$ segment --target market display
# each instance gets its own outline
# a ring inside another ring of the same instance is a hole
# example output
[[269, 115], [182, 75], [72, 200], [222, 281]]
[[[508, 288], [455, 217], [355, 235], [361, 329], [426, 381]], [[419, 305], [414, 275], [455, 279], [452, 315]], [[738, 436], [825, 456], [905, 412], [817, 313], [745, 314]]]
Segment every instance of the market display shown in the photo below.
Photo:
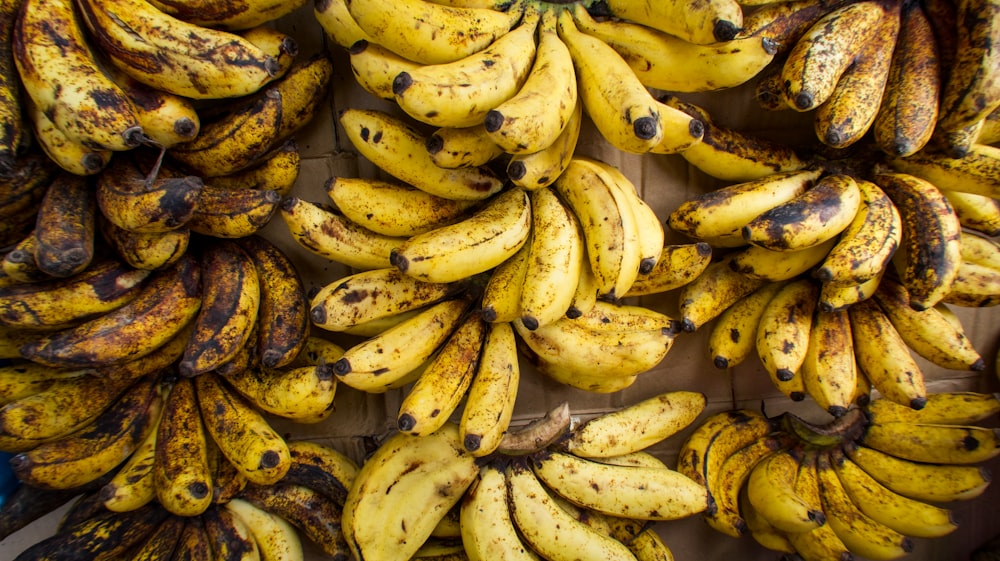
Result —
[[[10, 560], [673, 560], [668, 525], [702, 520], [706, 531], [804, 561], [895, 560], [954, 533], [962, 522], [953, 515], [989, 491], [989, 463], [1000, 453], [995, 353], [974, 341], [968, 318], [985, 317], [1000, 302], [1000, 7], [995, 0], [0, 0], [0, 448], [20, 486], [0, 500], [0, 541], [57, 514], [56, 528], [9, 555]], [[723, 391], [659, 387], [677, 353], [703, 357], [702, 389], [719, 373], [753, 364], [789, 410], [771, 414], [739, 403], [732, 375], [718, 378]], [[749, 105], [766, 115], [799, 115], [810, 143], [719, 120], [713, 96], [749, 92]], [[352, 453], [321, 437], [336, 411], [375, 396], [387, 418], [352, 436]], [[648, 178], [681, 161], [690, 182], [704, 185], [664, 198]], [[517, 418], [526, 388], [552, 392], [550, 409]], [[568, 396], [632, 396], [578, 411]], [[964, 375], [965, 390], [935, 384], [930, 368]], [[354, 157], [361, 173], [331, 172], [333, 155]], [[618, 161], [640, 161], [656, 171], [626, 169]]]

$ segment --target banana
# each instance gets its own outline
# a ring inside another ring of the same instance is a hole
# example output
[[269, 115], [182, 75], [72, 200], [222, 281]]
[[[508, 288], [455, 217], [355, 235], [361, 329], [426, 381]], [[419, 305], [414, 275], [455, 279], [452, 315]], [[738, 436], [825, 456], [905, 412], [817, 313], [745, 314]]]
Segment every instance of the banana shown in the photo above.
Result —
[[745, 488], [740, 495], [740, 509], [747, 525], [747, 530], [751, 537], [760, 545], [768, 550], [797, 555], [796, 549], [790, 542], [786, 533], [777, 529], [773, 526], [756, 511], [745, 497], [746, 493]]
[[[810, 531], [802, 532], [788, 532], [788, 539], [798, 553], [806, 558], [825, 559], [852, 559], [852, 554], [844, 542], [830, 524], [825, 523]], [[809, 451], [804, 454], [794, 486], [796, 491], [810, 503], [825, 507], [823, 500], [817, 465], [817, 453]]]
[[552, 184], [565, 169], [568, 163], [575, 153], [582, 127], [584, 110], [582, 100], [578, 97], [574, 108], [561, 132], [554, 142], [548, 146], [530, 154], [513, 154], [509, 160], [506, 169], [507, 176], [513, 184], [528, 190], [538, 189]]
[[640, 256], [639, 271], [640, 275], [648, 274], [655, 266], [664, 250], [666, 233], [660, 218], [656, 211], [645, 201], [634, 182], [617, 167], [600, 160], [596, 160], [597, 164], [606, 170], [614, 181], [614, 185], [622, 192], [630, 206], [638, 226], [638, 243]]
[[919, 462], [968, 465], [983, 462], [1000, 453], [1000, 436], [995, 429], [972, 425], [961, 425], [934, 423], [918, 423], [887, 421], [873, 423], [869, 426], [861, 440], [864, 445], [899, 458]]
[[530, 362], [544, 374], [559, 383], [597, 393], [608, 393], [620, 390], [632, 384], [639, 375], [650, 370], [663, 360], [673, 344], [675, 333], [670, 327], [638, 327], [624, 328], [617, 322], [609, 322], [610, 325], [595, 326], [594, 322], [583, 324], [582, 317], [576, 319], [562, 318], [532, 330], [527, 328], [521, 319], [513, 321], [514, 329], [526, 346]]
[[202, 124], [198, 136], [189, 142], [176, 145], [167, 151], [171, 159], [203, 178], [230, 174], [249, 167], [261, 159], [281, 139], [280, 134], [283, 124], [293, 117], [284, 115], [286, 89], [275, 86], [270, 86], [263, 91], [234, 104], [227, 112], [213, 120], [205, 120]]
[[224, 507], [243, 522], [249, 530], [258, 549], [261, 561], [300, 561], [304, 559], [303, 546], [296, 529], [290, 522], [279, 516], [263, 509], [246, 500], [238, 498], [234, 498], [225, 503]]
[[854, 304], [871, 298], [881, 281], [884, 272], [875, 277], [857, 284], [844, 286], [838, 286], [828, 283], [821, 284], [818, 306], [820, 311], [827, 312], [843, 310]]
[[474, 378], [477, 370], [485, 336], [489, 325], [478, 314], [472, 313], [465, 316], [454, 329], [402, 400], [397, 415], [397, 427], [401, 432], [417, 436], [426, 435], [439, 429], [458, 408]]
[[578, 520], [558, 504], [529, 466], [515, 462], [507, 470], [507, 489], [512, 518], [524, 541], [543, 558], [555, 561], [567, 561], [571, 559], [604, 560], [630, 560], [635, 558], [624, 544]]
[[17, 361], [0, 367], [0, 406], [4, 406], [11, 402], [37, 394], [60, 384], [65, 380], [71, 380], [81, 377], [90, 375], [91, 371], [87, 369], [63, 369], [50, 367], [25, 361]]
[[950, 290], [943, 298], [941, 302], [964, 307], [986, 307], [1000, 304], [1000, 270], [993, 267], [977, 263], [963, 261], [959, 266], [957, 276]]
[[272, 21], [291, 13], [305, 4], [305, 0], [294, 0], [290, 2], [282, 2], [274, 0], [243, 1], [219, 4], [207, 1], [183, 0], [153, 0], [153, 4], [158, 8], [180, 19], [203, 26], [231, 30], [242, 30], [252, 28]]
[[[380, 99], [395, 100], [395, 96], [392, 90], [394, 78], [401, 73], [415, 70], [424, 66], [398, 54], [387, 48], [363, 38], [359, 38], [348, 46], [349, 60], [350, 67], [356, 81], [362, 89]], [[340, 0], [332, 0], [328, 3], [331, 7], [344, 3]], [[346, 30], [338, 33], [348, 33]]]
[[350, 15], [370, 40], [414, 61], [427, 65], [452, 62], [481, 51], [509, 32], [521, 17], [521, 7], [517, 5], [506, 11], [500, 11], [489, 8], [468, 8], [445, 6], [420, 0], [406, 0], [389, 6], [372, 0], [351, 0], [347, 4]]
[[880, 422], [898, 421], [927, 422], [946, 424], [973, 424], [988, 418], [1000, 412], [1000, 396], [989, 393], [954, 391], [930, 393], [923, 407], [919, 409], [909, 408], [888, 400], [881, 399], [873, 401], [866, 409], [868, 415], [873, 421]]
[[591, 267], [588, 266], [589, 260], [586, 248], [584, 250], [584, 261], [571, 304], [566, 312], [566, 317], [574, 319], [592, 311], [599, 298], [599, 291], [597, 278]]
[[[565, 11], [559, 14], [557, 25], [559, 35], [571, 53], [577, 78], [578, 93], [585, 110], [602, 136], [613, 146], [626, 152], [645, 153], [660, 142], [664, 134], [655, 98], [638, 79], [624, 58], [608, 44], [595, 37], [586, 34], [577, 27], [570, 12]], [[688, 123], [682, 118], [679, 123], [686, 132]]]
[[427, 138], [427, 149], [436, 165], [445, 168], [473, 167], [485, 165], [504, 154], [504, 149], [495, 143], [488, 135], [483, 122], [465, 127], [440, 127]]
[[583, 458], [567, 453], [552, 451], [533, 458], [532, 468], [539, 479], [550, 489], [575, 505], [614, 516], [640, 520], [677, 520], [703, 512], [708, 508], [709, 500], [705, 487], [677, 471], [670, 469], [612, 465]]
[[[131, 101], [118, 85], [102, 71], [73, 3], [68, 1], [49, 3], [25, 0], [22, 5], [15, 23], [11, 39], [15, 65], [27, 96], [38, 110], [46, 114], [56, 128], [64, 133], [68, 139], [94, 149], [117, 151], [127, 150], [138, 146], [144, 136]], [[58, 42], [50, 40], [53, 33], [63, 39]]]
[[714, 509], [705, 512], [705, 520], [713, 529], [736, 538], [751, 532], [743, 513], [748, 502], [740, 499], [741, 492], [754, 466], [768, 455], [789, 444], [789, 440], [774, 436], [764, 436], [753, 441], [734, 452], [722, 462], [714, 479], [708, 482], [708, 491], [713, 500]]
[[313, 16], [320, 25], [326, 36], [333, 44], [349, 49], [360, 41], [370, 42], [368, 36], [358, 25], [349, 11], [346, 0], [325, 0], [313, 5]]
[[[769, 66], [760, 72], [754, 82], [753, 98], [759, 108], [765, 111], [772, 112], [782, 111], [790, 109], [781, 92], [782, 91], [781, 76], [782, 68], [781, 63]], [[780, 6], [794, 3], [791, 1], [774, 4], [776, 6]]]
[[906, 287], [910, 297], [910, 305], [916, 309], [926, 309], [939, 302], [950, 289], [958, 274], [958, 267], [961, 263], [960, 224], [948, 201], [935, 185], [918, 177], [904, 173], [882, 173], [875, 176], [875, 181], [890, 197], [902, 216], [903, 237], [902, 251], [896, 253], [899, 260], [897, 268], [901, 281]]
[[873, 300], [865, 300], [849, 307], [848, 311], [858, 367], [885, 399], [915, 409], [920, 409], [927, 403], [927, 390], [923, 371], [912, 355], [910, 349], [892, 324], [889, 318]]
[[948, 535], [958, 527], [950, 509], [906, 497], [890, 490], [869, 475], [841, 452], [831, 452], [831, 462], [846, 493], [862, 512], [874, 520], [904, 535], [916, 538], [930, 538]]
[[[489, 109], [483, 119], [483, 125], [488, 137], [505, 152], [511, 154], [532, 154], [553, 145], [570, 122], [578, 100], [577, 82], [570, 51], [558, 36], [556, 25], [556, 11], [544, 10], [538, 25], [534, 62], [518, 91], [507, 99]], [[552, 99], [558, 100], [558, 105], [551, 111], [549, 105]]]
[[276, 80], [284, 78], [295, 63], [299, 62], [299, 44], [293, 36], [279, 29], [271, 22], [260, 23], [240, 30], [234, 30], [238, 35], [277, 60], [277, 71], [273, 74]]
[[829, 252], [818, 269], [813, 272], [813, 276], [825, 284], [845, 286], [861, 283], [879, 276], [885, 270], [902, 239], [902, 221], [899, 211], [885, 192], [875, 183], [862, 179], [854, 179], [861, 193], [861, 205], [852, 221], [841, 233], [836, 244]]
[[475, 375], [467, 391], [466, 399], [459, 422], [459, 432], [465, 449], [474, 456], [481, 457], [493, 453], [510, 426], [521, 376], [514, 331], [509, 323], [492, 323], [487, 326]]
[[145, 234], [127, 231], [116, 226], [102, 216], [97, 219], [102, 238], [108, 245], [114, 254], [129, 266], [139, 270], [152, 271], [166, 268], [180, 259], [186, 252], [190, 244], [191, 230], [184, 227], [166, 232]]
[[747, 480], [747, 497], [751, 506], [775, 528], [789, 533], [789, 539], [793, 535], [812, 531], [825, 525], [826, 517], [822, 509], [822, 504], [815, 502], [820, 498], [803, 492], [801, 487], [796, 485], [803, 462], [800, 456], [804, 452], [779, 449], [760, 460], [751, 471]]
[[587, 263], [596, 278], [599, 295], [611, 298], [620, 298], [627, 292], [639, 274], [642, 257], [639, 242], [639, 225], [629, 199], [632, 195], [617, 185], [615, 178], [603, 164], [597, 160], [576, 155], [570, 161], [566, 169], [552, 185], [576, 216], [581, 226], [586, 247]]
[[685, 285], [701, 274], [710, 263], [712, 256], [712, 246], [705, 242], [667, 244], [662, 248], [660, 256], [652, 270], [638, 276], [623, 297], [629, 297], [663, 293]]
[[150, 276], [149, 280], [133, 300], [111, 312], [104, 314], [79, 325], [48, 334], [22, 346], [21, 351], [23, 356], [37, 362], [62, 366], [74, 365], [99, 366], [123, 363], [150, 353], [167, 342], [195, 316], [201, 304], [200, 269], [193, 257], [182, 257], [177, 263]]
[[243, 189], [233, 191], [206, 185], [202, 190], [199, 200], [191, 219], [184, 225], [193, 232], [215, 238], [241, 238], [255, 234], [267, 225], [279, 210], [282, 200], [280, 195], [273, 190]]
[[766, 177], [773, 174], [804, 169], [808, 164], [795, 150], [785, 144], [758, 135], [751, 132], [724, 126], [715, 122], [703, 107], [682, 100], [671, 93], [660, 97], [661, 102], [682, 112], [702, 123], [700, 140], [679, 151], [684, 160], [713, 178], [731, 182], [745, 182]]
[[67, 526], [36, 542], [19, 553], [14, 559], [21, 561], [29, 559], [56, 559], [67, 556], [68, 552], [90, 559], [120, 559], [127, 558], [131, 549], [141, 544], [170, 514], [157, 504], [150, 504], [128, 513], [101, 512]]
[[122, 3], [110, 3], [94, 0], [78, 3], [81, 17], [89, 31], [96, 47], [109, 54], [110, 63], [139, 81], [164, 91], [193, 99], [236, 98], [254, 93], [276, 77], [280, 69], [278, 59], [237, 34], [186, 22], [164, 12], [145, 0], [132, 0]]
[[514, 456], [523, 456], [539, 451], [552, 445], [559, 439], [563, 437], [570, 428], [572, 421], [569, 405], [567, 401], [562, 401], [543, 415], [512, 431], [505, 433], [498, 448], [498, 453]]
[[[686, 428], [704, 411], [707, 401], [705, 395], [698, 392], [678, 390], [665, 392], [636, 402], [617, 410], [607, 412], [592, 418], [573, 428], [559, 446], [569, 453], [579, 457], [600, 460], [625, 456], [645, 449], [664, 440]], [[624, 434], [632, 435], [626, 439], [620, 437]]]
[[705, 268], [702, 273], [680, 288], [678, 294], [678, 310], [683, 331], [693, 332], [717, 317], [741, 298], [751, 293], [768, 281], [748, 276], [734, 270], [730, 264], [733, 258], [731, 253], [718, 261], [714, 261]]
[[715, 482], [722, 465], [732, 454], [772, 431], [772, 422], [762, 414], [751, 410], [737, 409], [717, 412], [708, 416], [689, 433], [679, 449], [676, 469], [710, 490], [718, 488]]
[[343, 533], [355, 557], [372, 560], [389, 559], [409, 559], [427, 539], [440, 520], [458, 503], [480, 472], [473, 457], [465, 452], [456, 423], [445, 423], [440, 429], [427, 435], [415, 436], [400, 432], [388, 437], [361, 467], [348, 494], [343, 510]]
[[223, 507], [214, 507], [206, 510], [201, 517], [210, 544], [216, 559], [222, 559], [234, 561], [260, 561], [260, 551], [248, 525], [232, 511]]
[[831, 312], [818, 312], [814, 314], [808, 338], [808, 344], [800, 370], [807, 394], [825, 411], [836, 417], [841, 417], [846, 413], [852, 402], [857, 384], [858, 373], [852, 335], [850, 317], [847, 310]]
[[346, 349], [342, 357], [332, 364], [339, 382], [361, 391], [380, 393], [398, 385], [432, 358], [437, 350], [457, 327], [463, 315], [469, 307], [469, 302], [459, 298], [429, 304], [413, 316], [386, 330]]
[[861, 194], [856, 182], [849, 174], [830, 174], [822, 177], [808, 190], [788, 201], [761, 213], [748, 222], [740, 231], [745, 241], [753, 245], [779, 251], [788, 251], [811, 247], [835, 237], [849, 226], [861, 206]]
[[527, 329], [536, 329], [562, 318], [571, 304], [584, 262], [584, 240], [579, 220], [568, 205], [561, 200], [554, 189], [548, 187], [529, 192], [532, 226], [527, 267], [521, 289], [520, 320]]
[[99, 496], [105, 508], [117, 512], [131, 511], [157, 499], [157, 489], [154, 476], [155, 459], [159, 429], [168, 406], [166, 402], [164, 407], [145, 438], [114, 474], [109, 481], [100, 488]]
[[788, 251], [781, 251], [756, 245], [748, 245], [738, 250], [734, 253], [730, 264], [737, 272], [750, 277], [762, 279], [774, 283], [790, 280], [804, 274], [809, 273], [817, 268], [829, 254], [838, 241], [835, 236], [819, 243], [805, 248]]
[[[736, 38], [753, 37], [770, 40], [776, 49], [775, 57], [784, 59], [802, 36], [821, 18], [833, 10], [849, 3], [843, 0], [790, 0], [782, 2], [772, 2], [761, 5], [745, 14], [742, 27]], [[780, 77], [782, 64], [778, 64], [767, 74], [774, 74], [775, 70]], [[781, 95], [781, 108], [789, 108]]]
[[783, 64], [782, 79], [784, 85], [783, 94], [789, 106], [798, 111], [807, 111], [815, 109], [828, 100], [841, 76], [857, 57], [865, 44], [875, 37], [879, 23], [886, 17], [882, 6], [874, 0], [847, 4], [829, 12], [812, 25], [789, 52]]
[[392, 90], [396, 102], [405, 113], [418, 121], [438, 127], [465, 127], [482, 124], [488, 111], [515, 95], [525, 82], [535, 56], [536, 46], [535, 32], [540, 16], [537, 10], [529, 9], [513, 29], [499, 37], [488, 46], [468, 56], [449, 63], [427, 65], [400, 73], [393, 79]]
[[467, 491], [460, 504], [460, 523], [462, 542], [469, 559], [473, 561], [497, 560], [501, 561], [536, 561], [541, 558], [522, 540], [511, 517], [505, 472], [502, 468], [487, 464], [480, 469], [479, 476]]
[[153, 428], [163, 406], [163, 398], [159, 389], [159, 376], [151, 375], [133, 383], [118, 400], [98, 416], [89, 424], [71, 435], [51, 442], [38, 445], [30, 450], [16, 454], [10, 458], [11, 468], [18, 479], [27, 484], [50, 489], [67, 489], [77, 487], [93, 481], [115, 469], [144, 441], [147, 434]]
[[333, 61], [325, 51], [316, 53], [307, 58], [293, 61], [286, 73], [274, 82], [271, 87], [280, 94], [281, 106], [281, 117], [274, 135], [266, 146], [269, 150], [298, 132], [311, 122], [322, 107], [323, 102], [327, 99], [333, 73]]
[[893, 53], [900, 27], [900, 9], [898, 1], [886, 4], [882, 18], [877, 24], [874, 35], [867, 40], [848, 67], [841, 75], [826, 100], [816, 108], [814, 116], [814, 131], [821, 142], [830, 147], [840, 149], [853, 145], [864, 137], [872, 127], [880, 109], [889, 78]]
[[[480, 301], [480, 313], [487, 322], [494, 323], [503, 323], [512, 321], [520, 317], [521, 294], [525, 277], [531, 245], [527, 240], [519, 251], [491, 271], [486, 281]], [[531, 235], [529, 231], [529, 240]]]
[[352, 144], [359, 153], [383, 171], [401, 181], [432, 194], [445, 198], [467, 200], [482, 200], [499, 192], [503, 186], [501, 180], [485, 167], [448, 169], [435, 166], [426, 148], [426, 135], [399, 118], [381, 111], [349, 108], [339, 112], [339, 120]]
[[906, 158], [892, 158], [888, 161], [889, 165], [897, 171], [914, 175], [930, 182], [940, 189], [988, 196], [992, 198], [1000, 198], [1000, 182], [996, 178], [997, 171], [1000, 167], [1000, 148], [991, 145], [973, 144], [967, 154], [960, 158], [954, 158], [946, 154], [925, 149]]
[[113, 151], [90, 147], [68, 136], [61, 130], [26, 96], [23, 102], [23, 108], [30, 125], [33, 137], [44, 154], [60, 168], [68, 172], [78, 175], [93, 175], [98, 173], [106, 167], [112, 158]]
[[259, 333], [256, 343], [262, 366], [268, 368], [277, 368], [290, 364], [306, 344], [310, 325], [306, 290], [300, 274], [288, 254], [273, 242], [261, 236], [250, 236], [236, 240], [253, 263], [259, 281], [260, 301], [257, 314]]
[[761, 178], [725, 186], [687, 199], [667, 216], [667, 225], [672, 230], [700, 240], [706, 240], [723, 236], [739, 236], [742, 228], [761, 213], [791, 200], [809, 189], [820, 176], [820, 170], [810, 169], [769, 174]]
[[151, 561], [159, 559], [171, 559], [173, 556], [187, 522], [186, 518], [170, 515], [158, 524], [141, 543], [136, 545], [128, 558], [133, 561]]
[[83, 177], [63, 172], [50, 183], [36, 214], [34, 260], [39, 270], [52, 277], [65, 278], [79, 273], [91, 263], [94, 257], [97, 206], [93, 190]]
[[721, 1], [702, 6], [693, 7], [682, 2], [668, 2], [654, 3], [643, 0], [605, 0], [606, 9], [616, 17], [652, 27], [696, 44], [708, 44], [733, 40], [743, 25], [743, 11], [741, 6], [735, 2]]
[[180, 143], [192, 140], [200, 132], [200, 117], [194, 103], [187, 98], [148, 86], [110, 65], [102, 67], [111, 79], [117, 84], [132, 103], [137, 121], [142, 130], [144, 144], [157, 147], [168, 148]]
[[329, 445], [310, 440], [289, 441], [289, 446], [292, 456], [292, 465], [279, 484], [303, 485], [321, 493], [337, 503], [342, 504], [359, 468], [356, 462], [350, 457]]
[[22, 101], [23, 94], [17, 82], [17, 70], [13, 54], [12, 35], [17, 17], [23, 3], [21, 0], [11, 0], [0, 5], [0, 10], [4, 15], [3, 24], [0, 28], [0, 61], [0, 110], [0, 143], [0, 177], [6, 177], [13, 174], [17, 167], [17, 161], [24, 150], [29, 134]]
[[446, 283], [458, 281], [492, 269], [507, 260], [527, 242], [532, 228], [532, 206], [528, 192], [519, 188], [511, 188], [492, 197], [465, 219], [408, 238], [390, 253], [390, 263], [405, 274], [427, 282]]
[[876, 480], [894, 492], [916, 500], [935, 503], [942, 503], [972, 499], [981, 495], [988, 486], [991, 479], [988, 470], [981, 466], [915, 462], [893, 456], [863, 445], [844, 447], [848, 457]]
[[284, 197], [289, 195], [299, 176], [302, 157], [298, 144], [294, 138], [289, 138], [263, 157], [263, 161], [243, 170], [222, 176], [212, 177], [209, 181], [213, 187], [223, 189], [243, 189], [272, 190]]
[[[667, 103], [662, 99], [653, 99], [659, 116], [660, 124], [663, 134], [659, 142], [647, 151], [653, 154], [683, 154], [703, 141], [706, 131], [706, 125], [700, 116], [693, 115], [677, 107], [671, 103]], [[696, 149], [691, 152], [690, 158], [697, 159], [696, 153], [701, 150]]]
[[955, 131], [980, 121], [1000, 105], [1000, 92], [997, 88], [996, 66], [1000, 60], [998, 51], [992, 46], [994, 42], [1000, 40], [1000, 18], [997, 13], [1000, 8], [995, 2], [963, 2], [958, 4], [956, 15], [957, 25], [955, 57], [946, 71], [946, 80], [941, 93], [940, 114], [937, 126], [942, 131]]
[[31, 284], [48, 280], [53, 280], [52, 276], [39, 269], [35, 257], [38, 241], [33, 228], [29, 233], [15, 243], [11, 249], [5, 254], [0, 262], [0, 266], [6, 278], [10, 279], [12, 283]]
[[961, 325], [952, 323], [937, 306], [920, 311], [914, 310], [909, 304], [910, 298], [908, 292], [904, 286], [894, 279], [884, 278], [873, 295], [908, 346], [917, 354], [932, 363], [947, 369], [980, 371], [986, 368], [985, 362], [964, 332]]
[[[54, 161], [42, 150], [31, 150], [21, 156], [12, 169], [4, 174], [0, 174], [0, 216], [12, 221], [22, 215], [29, 215], [33, 221], [35, 211], [45, 192], [49, 183], [55, 176], [60, 167], [51, 165]], [[11, 230], [2, 230], [5, 234]]]
[[139, 233], [157, 233], [173, 230], [183, 226], [192, 216], [198, 204], [204, 181], [196, 176], [172, 177], [156, 177], [142, 172], [135, 162], [117, 157], [109, 165], [106, 173], [98, 174], [94, 189], [97, 207], [105, 218], [119, 228]]
[[719, 315], [716, 321], [710, 325], [708, 337], [708, 355], [715, 367], [721, 370], [732, 368], [742, 363], [756, 351], [756, 341], [761, 319], [769, 301], [784, 286], [784, 282], [768, 282], [735, 302]]
[[166, 399], [163, 418], [159, 426], [153, 464], [153, 478], [155, 494], [159, 503], [173, 514], [181, 516], [196, 516], [205, 512], [212, 503], [213, 481], [209, 458], [209, 447], [214, 446], [209, 439], [202, 418], [193, 380], [181, 377], [173, 385]]
[[771, 63], [778, 47], [770, 38], [752, 37], [740, 37], [729, 40], [704, 44], [696, 43], [646, 25], [624, 20], [597, 20], [578, 4], [573, 11], [577, 26], [586, 33], [599, 38], [613, 47], [630, 65], [642, 83], [648, 87], [671, 92], [709, 92], [737, 87], [749, 81]]
[[21, 284], [0, 288], [0, 324], [21, 329], [40, 330], [65, 327], [110, 312], [127, 303], [137, 296], [150, 272], [132, 268], [114, 259], [100, 259], [81, 272], [65, 279], [53, 279], [37, 283]]
[[1000, 235], [1000, 203], [991, 197], [941, 189], [951, 205], [963, 228], [977, 232], [990, 237]]
[[187, 519], [178, 541], [173, 559], [180, 561], [208, 561], [215, 558], [203, 523], [200, 517], [187, 518]]
[[[333, 558], [349, 558], [350, 552], [341, 531], [341, 514], [340, 505], [319, 492], [307, 486], [295, 484], [283, 485], [259, 485], [249, 484], [237, 498], [248, 502], [291, 523], [323, 554]], [[303, 549], [307, 549], [307, 544], [303, 543]]]

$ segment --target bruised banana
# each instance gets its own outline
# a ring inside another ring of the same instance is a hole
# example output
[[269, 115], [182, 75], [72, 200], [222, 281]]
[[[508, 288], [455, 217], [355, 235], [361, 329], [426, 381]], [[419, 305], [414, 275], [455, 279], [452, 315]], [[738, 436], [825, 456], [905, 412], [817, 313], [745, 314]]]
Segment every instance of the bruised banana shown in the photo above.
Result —
[[250, 503], [267, 512], [277, 516], [291, 523], [318, 549], [332, 558], [346, 558], [351, 554], [341, 533], [341, 506], [318, 491], [306, 486], [297, 484], [278, 484], [276, 485], [248, 485], [236, 498]]
[[158, 502], [171, 513], [181, 516], [196, 516], [206, 511], [212, 503], [213, 480], [209, 457], [211, 442], [202, 420], [193, 381], [181, 377], [173, 385], [167, 395], [163, 415], [158, 428], [152, 465], [152, 476], [154, 492]]
[[95, 194], [85, 178], [64, 171], [51, 182], [38, 208], [34, 233], [34, 261], [39, 271], [51, 277], [62, 278], [73, 276], [87, 267], [93, 261], [96, 250], [96, 217], [98, 213]]
[[229, 3], [219, 5], [212, 2], [181, 0], [152, 0], [155, 6], [165, 12], [186, 21], [204, 26], [232, 30], [245, 30], [275, 20], [294, 11], [304, 4], [304, 0], [295, 0], [291, 2], [284, 2], [273, 0], [260, 0]]

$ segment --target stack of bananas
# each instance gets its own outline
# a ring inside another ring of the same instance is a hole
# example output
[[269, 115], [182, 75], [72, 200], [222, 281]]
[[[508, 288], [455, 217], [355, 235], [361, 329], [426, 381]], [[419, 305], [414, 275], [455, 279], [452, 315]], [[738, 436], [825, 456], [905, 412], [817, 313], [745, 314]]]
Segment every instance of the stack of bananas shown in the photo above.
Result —
[[[444, 167], [476, 167], [501, 158], [511, 182], [527, 189], [552, 183], [573, 154], [579, 136], [582, 116], [587, 115], [603, 138], [614, 147], [630, 153], [677, 154], [701, 142], [706, 133], [703, 121], [659, 99], [653, 91], [704, 92], [733, 88], [750, 80], [771, 63], [777, 48], [768, 37], [735, 38], [743, 23], [743, 6], [732, 0], [717, 0], [707, 3], [610, 1], [579, 3], [514, 0], [435, 3], [419, 0], [387, 3], [333, 0], [316, 3], [314, 14], [332, 42], [349, 50], [351, 67], [360, 86], [375, 96], [395, 102], [409, 117], [435, 128], [427, 140], [432, 157]], [[711, 150], [723, 149], [713, 141]]]
[[348, 491], [341, 522], [347, 542], [356, 559], [382, 561], [429, 557], [431, 547], [449, 539], [471, 560], [524, 559], [652, 560], [673, 558], [651, 527], [655, 522], [687, 518], [706, 511], [710, 503], [704, 486], [665, 464], [645, 450], [692, 425], [706, 407], [705, 395], [695, 392], [675, 391], [659, 394], [572, 426], [569, 405], [564, 402], [536, 421], [507, 434], [495, 452], [479, 460], [464, 449], [459, 425], [451, 422], [419, 438], [402, 432], [390, 435], [362, 465]]
[[772, 419], [751, 410], [729, 410], [707, 417], [681, 447], [677, 470], [706, 486], [716, 508], [705, 513], [705, 520], [718, 532], [737, 537], [749, 534], [764, 547], [810, 559], [850, 559], [854, 555], [874, 560], [898, 559], [914, 549], [914, 538], [937, 538], [948, 534], [958, 527], [947, 503], [972, 499], [985, 492], [991, 477], [981, 464], [1000, 453], [1000, 431], [979, 424], [1000, 412], [997, 395], [971, 392], [944, 392], [931, 395], [921, 411], [880, 398], [826, 425], [813, 425], [788, 411]]
[[[308, 439], [288, 443], [291, 459], [287, 471], [272, 484], [262, 485], [234, 477], [235, 473], [222, 470], [229, 478], [215, 486], [208, 495], [210, 503], [195, 514], [179, 514], [163, 502], [149, 501], [125, 509], [108, 490], [127, 476], [128, 468], [123, 468], [102, 488], [75, 488], [72, 500], [67, 493], [22, 485], [0, 512], [0, 520], [6, 525], [22, 524], [31, 516], [38, 516], [61, 505], [70, 505], [61, 516], [55, 533], [34, 544], [14, 558], [23, 561], [31, 559], [56, 558], [68, 552], [85, 559], [260, 559], [278, 561], [304, 561], [308, 548], [302, 538], [332, 559], [348, 559], [349, 552], [338, 527], [346, 495], [359, 468], [352, 459], [329, 446]], [[49, 505], [47, 510], [39, 509], [38, 504]]]

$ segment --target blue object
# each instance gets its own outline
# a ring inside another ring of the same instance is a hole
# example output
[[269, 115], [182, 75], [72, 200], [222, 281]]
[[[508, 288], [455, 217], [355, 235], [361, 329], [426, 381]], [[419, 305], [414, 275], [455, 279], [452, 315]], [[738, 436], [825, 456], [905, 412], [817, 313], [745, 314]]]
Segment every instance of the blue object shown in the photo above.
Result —
[[15, 476], [9, 464], [9, 460], [12, 455], [8, 453], [0, 452], [0, 507], [3, 506], [8, 498], [18, 486], [20, 482]]

